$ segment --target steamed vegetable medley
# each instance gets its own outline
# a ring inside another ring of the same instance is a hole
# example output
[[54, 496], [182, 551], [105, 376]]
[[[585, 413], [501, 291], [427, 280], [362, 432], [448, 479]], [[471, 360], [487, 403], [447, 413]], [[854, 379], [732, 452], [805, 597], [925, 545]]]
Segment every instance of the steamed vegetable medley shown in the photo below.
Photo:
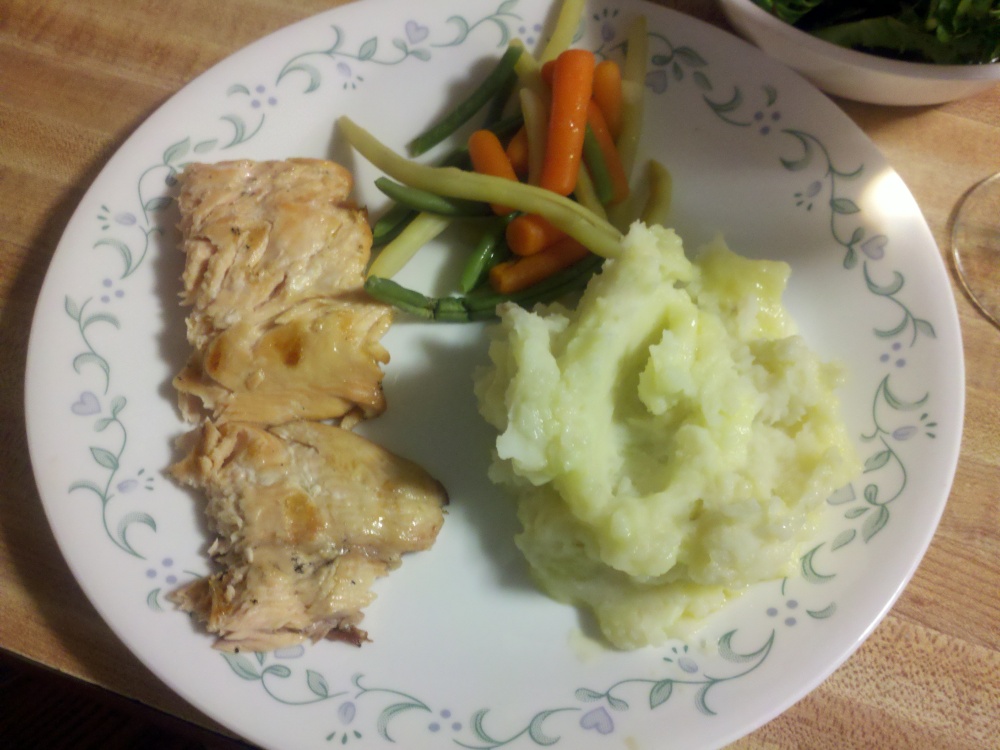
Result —
[[[409, 157], [420, 157], [441, 144], [471, 130], [458, 146], [432, 163], [418, 162], [388, 148], [362, 127], [343, 116], [337, 125], [353, 147], [386, 174], [375, 183], [393, 202], [372, 228], [378, 252], [369, 270], [366, 286], [370, 294], [420, 317], [456, 321], [494, 317], [497, 304], [508, 299], [526, 304], [551, 299], [582, 287], [605, 258], [619, 254], [622, 232], [636, 219], [658, 224], [664, 220], [670, 201], [670, 175], [660, 163], [648, 162], [642, 180], [633, 179], [642, 119], [648, 41], [644, 19], [638, 18], [629, 30], [622, 59], [600, 59], [590, 51], [569, 46], [581, 19], [583, 0], [567, 0], [562, 4], [553, 35], [537, 59], [517, 39], [509, 45], [492, 72], [471, 93], [440, 121], [408, 143]], [[432, 299], [391, 279], [425, 245], [458, 221], [478, 226], [481, 240], [470, 248], [457, 295]]]
[[[670, 204], [670, 174], [653, 160], [640, 180], [633, 176], [640, 130], [647, 33], [642, 18], [630, 29], [625, 57], [620, 64], [568, 46], [580, 22], [581, 0], [564, 2], [551, 41], [538, 60], [514, 42], [485, 82], [438, 125], [409, 143], [411, 155], [424, 154], [484, 110], [489, 113], [460, 146], [432, 166], [396, 153], [346, 117], [338, 125], [354, 147], [386, 175], [376, 183], [395, 203], [373, 227], [381, 251], [371, 266], [365, 287], [371, 294], [425, 319], [462, 321], [500, 317], [491, 330], [490, 365], [477, 374], [475, 388], [481, 414], [498, 432], [490, 478], [514, 494], [523, 530], [516, 540], [540, 586], [555, 599], [590, 608], [610, 643], [628, 649], [676, 637], [752, 583], [788, 575], [825, 499], [854, 476], [860, 467], [833, 393], [843, 373], [809, 351], [780, 300], [790, 270], [786, 264], [740, 258], [719, 241], [689, 261], [678, 235], [662, 226]], [[469, 251], [459, 294], [433, 299], [390, 279], [425, 244], [457, 220], [480, 224], [482, 240]], [[583, 289], [574, 307], [562, 295]]]
[[1000, 61], [1000, 0], [753, 0], [782, 20], [816, 36], [841, 46], [907, 60], [941, 64], [980, 64]]

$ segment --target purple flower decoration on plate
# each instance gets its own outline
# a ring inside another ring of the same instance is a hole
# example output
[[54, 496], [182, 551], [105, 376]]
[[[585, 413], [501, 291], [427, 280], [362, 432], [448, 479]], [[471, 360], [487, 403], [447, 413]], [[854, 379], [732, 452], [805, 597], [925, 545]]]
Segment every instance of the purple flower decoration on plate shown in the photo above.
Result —
[[146, 577], [150, 579], [156, 579], [163, 573], [163, 579], [166, 584], [170, 586], [176, 585], [178, 581], [176, 574], [172, 570], [174, 563], [172, 558], [166, 557], [161, 562], [161, 566], [162, 570], [157, 570], [157, 568], [149, 568], [146, 572]]
[[603, 706], [592, 709], [584, 714], [580, 720], [580, 725], [583, 729], [596, 731], [600, 734], [607, 735], [614, 731], [614, 723], [612, 717]]
[[898, 354], [902, 350], [902, 345], [899, 341], [892, 344], [892, 353], [883, 353], [880, 357], [880, 362], [887, 363], [895, 357], [896, 357], [894, 363], [897, 368], [902, 368], [906, 366], [907, 360]]
[[819, 194], [824, 184], [818, 180], [814, 180], [805, 190], [794, 193], [796, 200], [796, 206], [805, 206], [806, 211], [811, 211], [813, 207], [813, 199]]
[[84, 391], [80, 396], [78, 400], [72, 404], [71, 409], [72, 413], [79, 416], [90, 416], [100, 413], [101, 407], [98, 399], [95, 394], [89, 391]]
[[411, 20], [405, 24], [405, 33], [410, 44], [418, 44], [424, 41], [428, 37], [429, 33], [428, 27], [420, 24], [417, 21]]
[[[784, 625], [791, 627], [797, 624], [797, 620], [793, 615], [788, 615], [784, 620]], [[795, 610], [798, 606], [798, 600], [790, 599], [784, 604], [788, 610]], [[777, 617], [780, 613], [778, 608], [774, 607], [769, 607], [766, 613], [769, 617]]]
[[263, 85], [258, 85], [253, 92], [257, 95], [251, 100], [251, 106], [256, 109], [262, 107], [264, 103], [270, 106], [275, 106], [278, 102], [277, 98], [272, 95], [265, 96], [267, 93], [267, 88]]
[[861, 244], [860, 249], [867, 257], [873, 260], [879, 260], [883, 258], [885, 254], [885, 249], [888, 243], [888, 238], [884, 235], [875, 235]]

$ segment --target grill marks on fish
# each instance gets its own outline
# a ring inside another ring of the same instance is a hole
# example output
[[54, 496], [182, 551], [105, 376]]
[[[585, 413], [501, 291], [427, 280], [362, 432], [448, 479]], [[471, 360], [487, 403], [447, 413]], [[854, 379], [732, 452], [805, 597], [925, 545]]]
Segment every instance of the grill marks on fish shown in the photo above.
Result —
[[368, 636], [359, 626], [365, 608], [374, 598], [372, 583], [400, 565], [403, 554], [430, 548], [442, 526], [447, 496], [443, 487], [419, 466], [348, 430], [359, 421], [382, 414], [386, 406], [381, 384], [389, 354], [379, 341], [391, 322], [390, 309], [365, 295], [362, 284], [372, 242], [366, 214], [350, 202], [351, 175], [328, 160], [293, 159], [281, 162], [233, 162], [191, 165], [183, 172], [179, 200], [185, 264], [181, 303], [191, 307], [186, 323], [192, 358], [174, 380], [183, 417], [199, 425], [181, 440], [184, 457], [170, 469], [175, 481], [198, 491], [206, 500], [205, 512], [215, 539], [208, 551], [219, 571], [170, 594], [173, 601], [205, 623], [220, 649], [261, 651], [326, 637], [361, 644]]

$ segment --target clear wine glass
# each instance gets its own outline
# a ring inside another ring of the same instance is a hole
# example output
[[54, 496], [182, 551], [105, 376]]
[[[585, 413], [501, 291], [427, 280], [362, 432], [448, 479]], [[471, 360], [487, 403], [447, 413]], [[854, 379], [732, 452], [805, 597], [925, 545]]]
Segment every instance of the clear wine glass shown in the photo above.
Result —
[[952, 229], [951, 248], [958, 279], [971, 300], [987, 319], [1000, 329], [1000, 171], [974, 186], [961, 200], [956, 211]]

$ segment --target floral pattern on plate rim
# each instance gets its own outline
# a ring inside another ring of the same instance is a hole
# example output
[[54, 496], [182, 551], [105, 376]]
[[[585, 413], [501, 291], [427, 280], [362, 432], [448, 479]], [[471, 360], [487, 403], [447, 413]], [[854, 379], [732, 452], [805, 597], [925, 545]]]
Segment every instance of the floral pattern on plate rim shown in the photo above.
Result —
[[[685, 691], [703, 715], [715, 715], [711, 700], [715, 686], [748, 676], [767, 659], [783, 627], [793, 627], [800, 616], [821, 620], [836, 616], [836, 601], [808, 608], [790, 590], [835, 579], [836, 553], [848, 546], [872, 542], [891, 520], [893, 506], [908, 488], [908, 468], [901, 447], [905, 442], [936, 437], [929, 392], [913, 397], [901, 396], [908, 352], [935, 340], [935, 327], [909, 307], [904, 273], [885, 266], [890, 237], [869, 232], [862, 209], [851, 196], [850, 184], [864, 173], [864, 164], [843, 170], [819, 136], [784, 123], [779, 105], [780, 91], [767, 84], [751, 90], [735, 85], [720, 88], [709, 61], [693, 47], [674, 44], [667, 35], [651, 29], [647, 87], [650, 96], [664, 96], [677, 86], [696, 86], [706, 107], [722, 122], [756, 136], [782, 140], [776, 158], [802, 185], [790, 198], [802, 211], [826, 211], [830, 239], [842, 250], [841, 272], [860, 274], [868, 292], [889, 302], [896, 314], [873, 328], [872, 335], [884, 342], [883, 374], [870, 396], [871, 426], [859, 439], [867, 448], [859, 492], [849, 484], [827, 500], [849, 523], [832, 538], [809, 548], [800, 559], [801, 576], [775, 583], [775, 602], [765, 613], [775, 622], [768, 637], [745, 652], [732, 645], [739, 629], [728, 630], [716, 644], [718, 658], [707, 668], [681, 643], [661, 653], [662, 673], [658, 678], [622, 679], [609, 686], [581, 686], [555, 705], [538, 710], [528, 723], [497, 733], [490, 708], [475, 712], [466, 721], [405, 691], [369, 685], [366, 676], [358, 674], [335, 690], [323, 673], [296, 664], [305, 651], [302, 646], [265, 654], [223, 654], [236, 677], [255, 682], [279, 704], [299, 705], [331, 701], [337, 705], [326, 741], [347, 745], [373, 732], [386, 741], [396, 741], [398, 718], [405, 714], [424, 713], [426, 731], [468, 748], [495, 748], [518, 744], [551, 745], [571, 730], [613, 736], [626, 723], [629, 711], [640, 704], [651, 712]], [[165, 147], [161, 159], [141, 171], [135, 182], [135, 206], [115, 209], [103, 204], [98, 219], [101, 235], [93, 247], [117, 258], [117, 272], [110, 271], [91, 295], [63, 297], [66, 316], [76, 329], [79, 348], [71, 363], [77, 375], [96, 369], [101, 387], [82, 391], [69, 409], [75, 418], [90, 419], [102, 439], [87, 447], [98, 479], [84, 478], [69, 485], [69, 494], [88, 494], [98, 500], [105, 536], [124, 554], [146, 561], [146, 555], [129, 541], [129, 531], [138, 524], [156, 532], [156, 522], [151, 510], [116, 513], [115, 498], [152, 487], [157, 480], [145, 467], [127, 474], [123, 459], [129, 447], [128, 404], [124, 396], [114, 394], [113, 365], [92, 343], [92, 327], [122, 328], [110, 302], [125, 295], [131, 276], [147, 259], [153, 240], [166, 231], [161, 219], [174, 200], [170, 192], [186, 162], [201, 155], [218, 154], [252, 139], [266, 127], [269, 109], [280, 106], [285, 97], [307, 96], [327, 85], [351, 91], [364, 86], [366, 68], [428, 61], [440, 49], [460, 46], [473, 39], [483, 44], [489, 31], [498, 50], [516, 35], [533, 44], [542, 26], [525, 21], [518, 13], [518, 0], [506, 0], [480, 19], [451, 16], [442, 30], [411, 19], [388, 41], [375, 35], [349, 47], [348, 35], [334, 24], [329, 47], [301, 52], [283, 64], [271, 85], [234, 83], [225, 91], [228, 108], [211, 134], [184, 137]], [[587, 16], [599, 42], [594, 51], [603, 58], [622, 54], [622, 16], [611, 6]], [[145, 571], [150, 580], [162, 576], [168, 587], [178, 582], [173, 559], [166, 557]], [[162, 587], [153, 587], [146, 596], [147, 606], [160, 611]], [[305, 695], [291, 700], [281, 687], [297, 680]]]

